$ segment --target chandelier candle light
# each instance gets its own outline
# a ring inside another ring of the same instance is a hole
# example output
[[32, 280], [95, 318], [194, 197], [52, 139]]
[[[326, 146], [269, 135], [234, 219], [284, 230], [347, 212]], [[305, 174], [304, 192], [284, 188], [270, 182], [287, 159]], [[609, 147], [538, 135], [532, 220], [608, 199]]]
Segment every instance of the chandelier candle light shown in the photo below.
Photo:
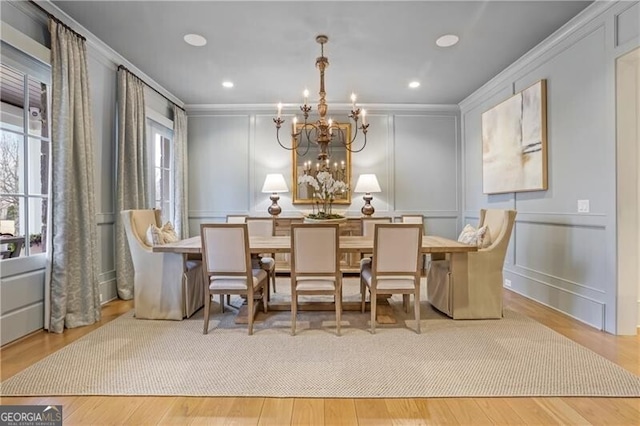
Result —
[[[276, 136], [280, 146], [288, 150], [294, 150], [305, 149], [300, 155], [304, 156], [308, 151], [312, 141], [318, 146], [319, 152], [317, 157], [320, 161], [318, 168], [327, 169], [329, 165], [331, 142], [340, 142], [349, 152], [359, 152], [363, 150], [367, 141], [366, 135], [369, 126], [366, 122], [366, 111], [356, 107], [356, 95], [352, 93], [351, 98], [352, 109], [349, 118], [354, 121], [355, 132], [352, 139], [348, 140], [339, 122], [326, 118], [328, 108], [325, 99], [324, 73], [329, 64], [328, 58], [324, 56], [324, 45], [328, 40], [327, 35], [317, 35], [316, 40], [321, 46], [321, 56], [316, 59], [316, 65], [320, 71], [320, 98], [317, 107], [319, 118], [315, 123], [307, 121], [312, 107], [307, 104], [309, 91], [305, 89], [303, 93], [304, 103], [300, 108], [303, 114], [304, 120], [299, 130], [296, 116], [292, 120], [291, 132], [292, 142], [291, 147], [287, 147], [280, 141], [279, 132], [282, 125], [285, 121], [281, 118], [282, 104], [278, 102], [277, 111], [277, 117], [273, 119], [277, 130]], [[355, 150], [352, 146], [358, 135], [358, 130], [362, 131], [364, 138], [362, 146]], [[307, 142], [306, 147], [301, 147], [302, 132], [304, 132]], [[359, 126], [359, 118], [361, 114], [363, 120]]]

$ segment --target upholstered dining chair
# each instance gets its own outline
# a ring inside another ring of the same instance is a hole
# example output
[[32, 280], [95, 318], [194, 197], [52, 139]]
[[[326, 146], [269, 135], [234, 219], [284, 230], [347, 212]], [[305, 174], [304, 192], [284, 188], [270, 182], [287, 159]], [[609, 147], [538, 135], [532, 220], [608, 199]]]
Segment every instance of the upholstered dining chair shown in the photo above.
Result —
[[334, 299], [336, 316], [336, 325], [337, 335], [341, 334], [342, 273], [340, 269], [339, 246], [339, 224], [291, 224], [291, 334], [295, 336], [298, 301], [298, 295], [332, 295]]
[[211, 299], [215, 294], [220, 295], [221, 312], [224, 312], [224, 294], [246, 295], [248, 308], [248, 334], [253, 335], [254, 313], [254, 296], [260, 295], [265, 314], [268, 308], [265, 291], [268, 286], [268, 273], [262, 269], [252, 269], [247, 224], [201, 224], [201, 232], [203, 267], [205, 280], [208, 285], [208, 291], [205, 295], [204, 327], [203, 334], [208, 334]]
[[451, 266], [452, 262], [451, 257], [439, 258], [433, 254], [427, 277], [427, 287], [428, 299], [434, 307], [456, 319], [492, 319], [503, 318], [503, 270], [505, 257], [516, 216], [516, 210], [482, 209], [480, 213], [479, 227], [488, 226], [484, 237], [491, 241], [489, 246], [467, 254], [466, 272], [452, 274]]
[[[247, 217], [246, 220], [248, 227], [249, 236], [267, 237], [275, 235], [275, 221], [273, 217], [266, 218], [264, 217]], [[272, 253], [268, 256], [263, 254], [255, 255], [255, 259], [259, 262], [260, 267], [267, 271], [270, 277], [274, 294], [276, 291], [276, 268], [275, 253]]]
[[[374, 238], [374, 233], [375, 225], [381, 223], [386, 224], [393, 223], [393, 217], [361, 217], [361, 234], [363, 237]], [[369, 258], [373, 255], [370, 253], [362, 253], [361, 258]]]
[[165, 319], [180, 320], [191, 315], [203, 306], [204, 284], [200, 260], [185, 260], [181, 254], [153, 252], [147, 241], [146, 235], [150, 224], [161, 228], [161, 210], [146, 209], [144, 210], [124, 210], [121, 214], [134, 268], [134, 305], [135, 317], [139, 319]]
[[[410, 224], [421, 224], [423, 227], [423, 235], [426, 235], [426, 227], [424, 223], [424, 216], [422, 215], [409, 214], [401, 215], [401, 223]], [[427, 266], [428, 265], [427, 258], [428, 254], [422, 254], [422, 272], [426, 272]]]
[[226, 223], [246, 223], [246, 220], [248, 216], [249, 215], [232, 214], [226, 216]]
[[[373, 258], [362, 259], [360, 276], [361, 282], [361, 312], [365, 312], [366, 289], [370, 294], [371, 318], [371, 333], [375, 335], [377, 294], [401, 294], [414, 296], [414, 307], [417, 333], [421, 333], [420, 324], [420, 264], [422, 237], [422, 226], [418, 224], [376, 224], [374, 234], [374, 247]], [[408, 308], [407, 302], [404, 309]]]

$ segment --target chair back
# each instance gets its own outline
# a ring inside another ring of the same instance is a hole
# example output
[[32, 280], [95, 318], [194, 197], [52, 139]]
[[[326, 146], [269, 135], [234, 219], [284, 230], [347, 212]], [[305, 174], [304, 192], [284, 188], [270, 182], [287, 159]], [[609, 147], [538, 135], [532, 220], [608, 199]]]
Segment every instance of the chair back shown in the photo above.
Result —
[[226, 218], [226, 223], [245, 223], [248, 216], [246, 215], [227, 215]]
[[210, 276], [217, 275], [247, 277], [251, 272], [251, 262], [249, 254], [249, 244], [247, 224], [201, 224], [201, 233], [203, 265], [205, 272]]
[[140, 246], [145, 249], [149, 249], [147, 242], [146, 236], [149, 225], [153, 224], [154, 226], [161, 227], [161, 211], [156, 209], [140, 209], [138, 210], [126, 210], [122, 212], [122, 219], [132, 255], [135, 250]]
[[335, 274], [340, 270], [339, 263], [339, 224], [292, 224], [291, 229], [291, 246], [292, 250], [291, 261], [291, 266], [292, 274], [299, 275]]
[[261, 237], [266, 236], [271, 236], [275, 235], [275, 222], [273, 218], [267, 218], [248, 217], [246, 220], [249, 236], [257, 236]]
[[379, 217], [375, 218], [369, 217], [362, 217], [361, 220], [361, 235], [365, 237], [369, 237], [374, 238], [374, 229], [375, 225], [380, 223], [384, 224], [388, 224], [393, 222], [392, 217]]
[[483, 226], [487, 226], [487, 232], [491, 239], [491, 244], [487, 248], [478, 250], [480, 251], [488, 250], [502, 253], [497, 261], [501, 265], [503, 264], [515, 220], [516, 214], [516, 210], [488, 209], [481, 209], [480, 214], [479, 227]]
[[375, 275], [419, 274], [421, 269], [420, 258], [420, 250], [422, 243], [422, 226], [418, 224], [377, 224], [375, 228], [373, 260], [372, 264]]

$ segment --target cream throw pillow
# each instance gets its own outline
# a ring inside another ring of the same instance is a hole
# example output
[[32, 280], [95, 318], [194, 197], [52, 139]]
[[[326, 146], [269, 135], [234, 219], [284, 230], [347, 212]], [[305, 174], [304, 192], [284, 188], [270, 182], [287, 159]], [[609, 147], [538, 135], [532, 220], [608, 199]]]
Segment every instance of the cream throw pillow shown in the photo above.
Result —
[[147, 230], [146, 236], [147, 244], [151, 246], [160, 245], [179, 241], [180, 239], [176, 233], [171, 223], [167, 222], [160, 228], [159, 228], [153, 224], [150, 224]]
[[458, 239], [459, 242], [472, 245], [475, 245], [480, 248], [485, 248], [491, 245], [491, 240], [489, 235], [487, 231], [488, 227], [485, 225], [476, 230], [471, 224], [467, 224], [462, 231]]

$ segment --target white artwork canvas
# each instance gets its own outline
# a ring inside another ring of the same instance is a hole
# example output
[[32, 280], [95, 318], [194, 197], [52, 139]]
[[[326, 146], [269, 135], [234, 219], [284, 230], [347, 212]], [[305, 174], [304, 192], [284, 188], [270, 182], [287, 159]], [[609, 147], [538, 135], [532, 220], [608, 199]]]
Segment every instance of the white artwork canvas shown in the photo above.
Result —
[[546, 92], [546, 80], [541, 80], [492, 108], [482, 114], [483, 172], [483, 193], [488, 194], [543, 190], [547, 190]]

